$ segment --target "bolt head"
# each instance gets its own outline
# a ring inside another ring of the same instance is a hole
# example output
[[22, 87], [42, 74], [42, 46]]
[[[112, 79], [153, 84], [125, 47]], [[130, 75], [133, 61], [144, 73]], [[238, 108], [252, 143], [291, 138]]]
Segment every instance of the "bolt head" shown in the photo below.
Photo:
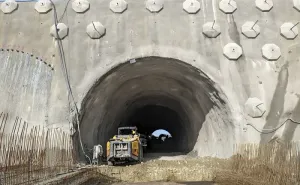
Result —
[[258, 24], [255, 24], [255, 22], [249, 21], [245, 23], [244, 23], [242, 27], [242, 31], [243, 35], [244, 35], [248, 38], [256, 38], [260, 33], [260, 28]]
[[35, 6], [35, 10], [39, 13], [44, 14], [42, 13], [47, 13], [52, 9], [52, 5], [50, 1], [48, 0], [38, 0], [40, 1], [36, 2]]
[[279, 59], [281, 55], [281, 51], [279, 47], [277, 45], [273, 44], [265, 44], [262, 48], [262, 54], [264, 58], [270, 61], [275, 61]]
[[219, 4], [219, 8], [223, 13], [227, 14], [231, 14], [235, 12], [237, 8], [237, 4], [235, 0], [221, 0]]
[[296, 25], [293, 29], [294, 24], [290, 22], [287, 22], [285, 23], [281, 26], [280, 31], [282, 36], [289, 40], [291, 40], [295, 39], [298, 35], [298, 28]]
[[5, 1], [1, 3], [1, 10], [4, 12], [2, 13], [9, 14], [15, 11], [18, 7], [18, 3], [14, 0], [5, 0]]
[[128, 5], [126, 1], [124, 0], [112, 0], [110, 3], [110, 7], [111, 11], [115, 12], [116, 13], [122, 13], [127, 9]]
[[300, 12], [300, 0], [293, 0], [293, 6], [296, 10]]
[[227, 58], [231, 60], [235, 60], [239, 59], [242, 55], [243, 52], [241, 47], [238, 44], [234, 43], [230, 43], [226, 45], [225, 45], [223, 49], [223, 53]]
[[196, 0], [187, 0], [183, 2], [183, 8], [186, 12], [190, 14], [194, 14], [198, 12], [201, 8], [201, 7], [200, 3]]
[[88, 34], [90, 38], [94, 39], [98, 39], [102, 37], [105, 33], [106, 32], [106, 28], [99, 22], [93, 22], [89, 24], [86, 29], [86, 33]]
[[248, 98], [248, 99], [245, 104], [245, 110], [247, 114], [253, 118], [257, 118], [262, 117], [265, 112], [266, 112], [266, 108], [262, 101], [259, 99], [255, 97], [251, 98]]
[[164, 5], [164, 1], [162, 0], [146, 0], [146, 9], [147, 9], [152, 13], [157, 13], [162, 10]]
[[88, 0], [74, 0], [72, 3], [72, 8], [75, 12], [79, 13], [83, 13], [85, 12], [90, 8], [90, 4]]
[[261, 11], [266, 12], [270, 11], [273, 7], [273, 1], [271, 0], [256, 0], [255, 3], [257, 8]]
[[220, 34], [221, 33], [219, 24], [215, 23], [215, 24], [212, 22], [208, 22], [204, 24], [202, 28], [202, 31], [204, 35], [210, 38], [215, 38], [219, 36]]
[[54, 24], [50, 29], [50, 35], [55, 38], [58, 39], [64, 39], [68, 34], [68, 27], [63, 23], [59, 23], [57, 24], [58, 36], [56, 33], [56, 29]]

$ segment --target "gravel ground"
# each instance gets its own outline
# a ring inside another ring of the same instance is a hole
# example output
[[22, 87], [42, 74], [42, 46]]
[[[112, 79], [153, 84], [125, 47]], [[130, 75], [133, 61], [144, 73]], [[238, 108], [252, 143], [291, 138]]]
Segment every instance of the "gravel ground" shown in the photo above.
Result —
[[211, 182], [205, 182], [201, 181], [203, 182], [197, 181], [199, 182], [176, 182], [178, 183], [174, 182], [153, 182], [137, 183], [115, 183], [111, 185], [132, 185], [130, 184], [139, 185], [217, 185]]
[[191, 158], [187, 155], [183, 153], [146, 153], [144, 157], [145, 162], [153, 160], [183, 160]]
[[214, 172], [218, 169], [223, 169], [227, 165], [227, 161], [222, 159], [212, 158], [209, 157], [205, 158], [190, 158], [182, 156], [176, 156], [170, 157], [163, 157], [160, 159], [150, 160], [144, 163], [134, 165], [109, 167], [107, 166], [101, 166], [97, 168], [98, 172], [102, 174], [111, 178], [125, 182], [135, 183], [138, 182], [147, 182], [158, 181], [163, 182], [165, 181], [170, 182], [203, 181], [211, 181], [214, 177], [215, 173]]
[[[132, 184], [137, 185], [215, 185], [211, 182], [214, 178], [216, 169], [223, 169], [228, 165], [227, 160], [207, 157], [208, 158], [193, 158], [189, 156], [179, 154], [166, 156], [160, 154], [158, 159], [155, 153], [147, 157], [147, 161], [140, 164], [121, 166], [109, 166], [105, 165], [99, 166], [82, 166], [81, 170], [79, 169], [75, 171], [87, 170], [84, 175], [88, 180], [81, 184], [85, 185], [128, 185]], [[73, 173], [69, 173], [52, 179], [44, 184], [67, 177]]]

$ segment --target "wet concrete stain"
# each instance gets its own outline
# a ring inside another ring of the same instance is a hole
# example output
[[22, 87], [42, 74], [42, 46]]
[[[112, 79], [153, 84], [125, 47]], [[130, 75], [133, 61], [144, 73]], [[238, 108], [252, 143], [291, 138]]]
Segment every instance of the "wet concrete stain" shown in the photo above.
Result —
[[[284, 103], [286, 91], [288, 83], [289, 72], [288, 71], [288, 66], [286, 63], [281, 69], [281, 70], [278, 77], [278, 81], [273, 98], [271, 102], [270, 109], [268, 116], [266, 118], [266, 123], [263, 129], [272, 129], [276, 128], [279, 124], [279, 121], [284, 109]], [[268, 134], [261, 133], [261, 139], [260, 144], [262, 144], [266, 143], [270, 141], [275, 132]]]
[[[228, 15], [228, 20], [229, 18], [228, 24], [229, 28], [228, 29], [228, 34], [230, 38], [231, 41], [237, 44], [243, 48], [241, 42], [240, 33], [239, 33], [237, 25], [234, 18], [234, 15]], [[247, 71], [247, 65], [245, 56], [244, 54], [238, 59], [239, 60], [235, 63], [239, 72], [242, 73], [245, 71]], [[250, 94], [250, 87], [246, 85], [243, 85], [244, 88], [247, 95], [248, 97]], [[243, 80], [245, 83], [242, 84], [250, 84], [251, 82], [249, 78], [245, 76], [244, 75]]]
[[294, 136], [296, 129], [300, 123], [300, 95], [298, 98], [298, 102], [293, 112], [291, 117], [293, 121], [290, 120], [287, 122], [283, 132], [282, 139], [283, 141], [287, 142], [291, 142]]
[[228, 24], [229, 23], [228, 33], [231, 40], [239, 45], [241, 45], [240, 38], [240, 34], [239, 34], [237, 26], [233, 15], [228, 15], [229, 20]]

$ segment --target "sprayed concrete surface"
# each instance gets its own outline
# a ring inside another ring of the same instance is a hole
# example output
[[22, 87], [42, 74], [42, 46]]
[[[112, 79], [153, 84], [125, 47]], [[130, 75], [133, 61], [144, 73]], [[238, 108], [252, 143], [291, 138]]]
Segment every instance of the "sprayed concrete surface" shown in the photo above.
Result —
[[[163, 127], [174, 133], [174, 142], [180, 152], [194, 151], [198, 156], [230, 157], [234, 149], [233, 145], [237, 143], [260, 142], [264, 143], [275, 137], [286, 141], [299, 140], [299, 127], [289, 120], [279, 129], [269, 134], [260, 134], [261, 129], [271, 130], [281, 125], [288, 117], [300, 123], [300, 87], [299, 36], [292, 40], [287, 40], [280, 35], [280, 26], [285, 22], [299, 22], [300, 13], [293, 7], [293, 1], [274, 0], [274, 6], [270, 12], [263, 12], [256, 8], [253, 0], [236, 0], [238, 7], [234, 14], [225, 14], [219, 10], [219, 0], [200, 0], [201, 10], [196, 14], [188, 14], [182, 8], [182, 1], [165, 0], [163, 9], [158, 13], [150, 13], [145, 7], [144, 1], [127, 0], [128, 9], [121, 14], [113, 13], [109, 8], [109, 1], [90, 0], [90, 9], [81, 15], [75, 12], [67, 1], [55, 1], [59, 19], [69, 27], [69, 32], [63, 41], [70, 82], [80, 114], [83, 144], [90, 149], [95, 144], [102, 143], [113, 134], [119, 125], [128, 125], [134, 121], [139, 122], [145, 131], [150, 131]], [[53, 10], [45, 14], [40, 14], [34, 10], [35, 2], [19, 3], [19, 8], [11, 14], [0, 13], [0, 67], [1, 102], [0, 111], [11, 113], [11, 119], [18, 115], [33, 125], [39, 124], [48, 127], [59, 127], [70, 131], [75, 114], [74, 107], [70, 100], [61, 68], [56, 41], [50, 35], [50, 28], [53, 24]], [[252, 97], [260, 99], [266, 108], [266, 112], [260, 117], [252, 118], [245, 110], [245, 102]], [[276, 61], [269, 61], [262, 57], [261, 47], [268, 43], [274, 43], [281, 48], [281, 57]], [[86, 26], [93, 21], [100, 21], [107, 30], [102, 38], [93, 40], [85, 33]], [[232, 41], [242, 47], [243, 55], [236, 61], [228, 60], [223, 54], [223, 47]], [[247, 38], [241, 32], [242, 25], [247, 21], [257, 21], [260, 28], [260, 34], [254, 39]], [[221, 33], [217, 38], [207, 38], [202, 32], [202, 25], [214, 20], [220, 25]], [[152, 118], [162, 111], [164, 119], [142, 119], [147, 116]], [[145, 111], [138, 111], [147, 105], [151, 106]], [[132, 121], [132, 117], [140, 119]]]

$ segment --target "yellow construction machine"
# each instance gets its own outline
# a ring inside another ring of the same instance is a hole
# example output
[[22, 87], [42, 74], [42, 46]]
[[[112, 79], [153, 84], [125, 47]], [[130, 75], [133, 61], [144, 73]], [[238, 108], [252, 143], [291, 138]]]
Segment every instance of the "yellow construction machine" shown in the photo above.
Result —
[[107, 146], [106, 150], [107, 158], [108, 165], [112, 166], [118, 163], [139, 162], [143, 161], [143, 156], [144, 150], [147, 146], [147, 140], [145, 136], [137, 132], [137, 127], [119, 127], [118, 130], [118, 134], [116, 135], [107, 142]]

